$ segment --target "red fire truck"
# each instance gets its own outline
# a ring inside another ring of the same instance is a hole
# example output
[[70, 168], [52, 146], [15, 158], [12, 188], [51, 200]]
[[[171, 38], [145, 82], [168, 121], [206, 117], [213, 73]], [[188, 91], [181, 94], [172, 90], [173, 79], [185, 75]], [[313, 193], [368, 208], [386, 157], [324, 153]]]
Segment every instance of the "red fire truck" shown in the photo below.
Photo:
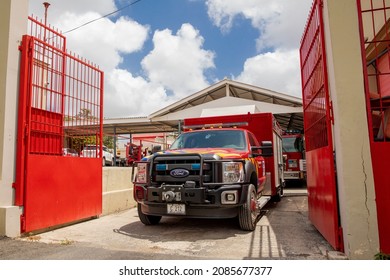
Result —
[[302, 181], [306, 180], [306, 164], [304, 144], [304, 135], [298, 131], [284, 131], [282, 136], [283, 144], [283, 156], [285, 164], [284, 173], [284, 178], [286, 182], [293, 181]]
[[134, 162], [139, 161], [140, 161], [143, 156], [142, 153], [142, 142], [138, 145], [129, 142], [126, 146], [126, 161], [128, 166], [131, 166]]
[[184, 120], [184, 130], [167, 151], [156, 153], [136, 163], [133, 169], [134, 197], [137, 203], [139, 217], [142, 223], [150, 225], [159, 223], [162, 216], [181, 216], [197, 218], [228, 218], [237, 217], [242, 230], [254, 230], [260, 210], [272, 197], [278, 202], [283, 194], [284, 185], [281, 130], [277, 122], [271, 113], [194, 118]]

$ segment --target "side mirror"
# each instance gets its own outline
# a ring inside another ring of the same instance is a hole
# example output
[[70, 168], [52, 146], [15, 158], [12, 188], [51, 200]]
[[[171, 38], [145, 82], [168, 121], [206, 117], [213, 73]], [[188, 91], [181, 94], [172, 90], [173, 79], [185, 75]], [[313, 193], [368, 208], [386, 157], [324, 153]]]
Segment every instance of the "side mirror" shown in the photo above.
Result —
[[[252, 154], [254, 157], [259, 156], [268, 157], [273, 156], [273, 149], [272, 142], [270, 141], [262, 141], [261, 144], [261, 146], [255, 146], [251, 147], [251, 150]], [[261, 149], [261, 153], [256, 152]]]

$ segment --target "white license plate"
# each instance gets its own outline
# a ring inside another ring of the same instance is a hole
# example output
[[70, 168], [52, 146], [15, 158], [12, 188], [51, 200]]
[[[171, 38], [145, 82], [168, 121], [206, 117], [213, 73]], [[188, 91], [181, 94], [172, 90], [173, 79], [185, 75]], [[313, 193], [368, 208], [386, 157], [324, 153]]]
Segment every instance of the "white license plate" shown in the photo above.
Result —
[[167, 204], [167, 212], [168, 214], [172, 214], [185, 215], [185, 204]]

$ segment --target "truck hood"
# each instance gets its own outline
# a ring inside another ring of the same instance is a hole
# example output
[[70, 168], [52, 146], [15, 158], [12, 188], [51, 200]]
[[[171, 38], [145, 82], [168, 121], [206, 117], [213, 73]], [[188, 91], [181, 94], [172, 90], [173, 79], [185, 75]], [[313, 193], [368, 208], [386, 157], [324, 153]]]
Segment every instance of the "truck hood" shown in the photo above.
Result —
[[248, 156], [248, 152], [244, 151], [239, 151], [235, 149], [227, 148], [192, 148], [194, 149], [189, 149], [169, 150], [165, 151], [156, 153], [153, 155], [144, 158], [143, 160], [148, 160], [155, 155], [173, 155], [194, 154], [199, 154], [204, 157], [206, 158], [223, 159], [236, 159], [245, 158]]

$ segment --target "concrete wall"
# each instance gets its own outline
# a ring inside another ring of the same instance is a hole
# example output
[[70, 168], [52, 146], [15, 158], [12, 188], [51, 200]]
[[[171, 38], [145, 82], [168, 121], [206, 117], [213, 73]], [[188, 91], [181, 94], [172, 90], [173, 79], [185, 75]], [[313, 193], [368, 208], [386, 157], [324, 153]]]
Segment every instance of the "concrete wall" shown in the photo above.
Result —
[[20, 220], [21, 208], [13, 206], [14, 196], [14, 191], [11, 184], [14, 182], [15, 170], [15, 157], [17, 114], [18, 87], [19, 67], [19, 51], [18, 49], [22, 35], [26, 34], [27, 28], [28, 6], [28, 0], [1, 0], [0, 3], [0, 101], [0, 235], [6, 235], [12, 237], [20, 234]]
[[366, 110], [362, 63], [356, 0], [329, 0], [324, 2], [324, 14], [326, 51], [327, 57], [330, 94], [333, 105], [334, 123], [334, 144], [336, 155], [336, 162], [340, 217], [343, 234], [345, 253], [351, 259], [373, 259], [375, 254], [379, 252], [378, 230], [374, 186]]
[[126, 167], [103, 167], [103, 206], [102, 215], [105, 215], [125, 210], [137, 206], [133, 198], [133, 185], [131, 182], [131, 172], [132, 168]]

